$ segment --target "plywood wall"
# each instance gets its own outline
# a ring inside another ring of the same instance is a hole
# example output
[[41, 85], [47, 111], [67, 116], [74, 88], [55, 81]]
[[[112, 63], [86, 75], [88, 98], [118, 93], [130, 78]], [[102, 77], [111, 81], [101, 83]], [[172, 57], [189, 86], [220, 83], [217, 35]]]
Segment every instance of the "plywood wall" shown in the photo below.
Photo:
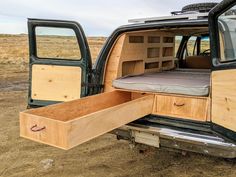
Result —
[[212, 122], [213, 122], [219, 125], [234, 131], [236, 131], [236, 91], [235, 93], [236, 87], [236, 83], [234, 79], [236, 74], [236, 69], [231, 69], [233, 70], [228, 70], [216, 71], [212, 72]]
[[66, 66], [44, 65], [33, 65], [32, 72], [32, 83], [31, 90], [32, 94], [31, 98], [35, 100], [54, 101], [68, 101], [76, 99], [79, 99], [81, 94], [81, 68], [79, 67]]
[[142, 32], [138, 32], [126, 33], [121, 36], [117, 41], [112, 50], [109, 56], [106, 67], [104, 83], [105, 87], [105, 92], [114, 90], [112, 86], [112, 81], [117, 78], [127, 75], [132, 74], [141, 74], [149, 72], [159, 72], [172, 69], [175, 67], [175, 59], [174, 55], [175, 51], [175, 41], [174, 34], [165, 32], [157, 31], [144, 31]]

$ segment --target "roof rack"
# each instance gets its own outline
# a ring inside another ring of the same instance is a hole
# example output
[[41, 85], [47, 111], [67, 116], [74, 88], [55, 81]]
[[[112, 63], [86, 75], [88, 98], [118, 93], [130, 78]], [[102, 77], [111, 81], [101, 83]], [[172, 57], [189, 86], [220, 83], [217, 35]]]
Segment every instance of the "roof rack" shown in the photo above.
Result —
[[200, 19], [207, 18], [209, 13], [204, 13], [194, 12], [190, 12], [192, 13], [188, 13], [176, 15], [169, 16], [157, 17], [145, 18], [135, 19], [131, 19], [127, 21], [130, 23], [148, 23], [162, 21], [179, 20], [195, 20]]

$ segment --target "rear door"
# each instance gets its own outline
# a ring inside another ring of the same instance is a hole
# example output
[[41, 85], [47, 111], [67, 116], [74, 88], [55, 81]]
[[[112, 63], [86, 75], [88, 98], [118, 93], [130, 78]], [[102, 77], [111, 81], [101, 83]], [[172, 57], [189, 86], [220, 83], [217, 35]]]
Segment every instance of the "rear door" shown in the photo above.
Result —
[[211, 51], [213, 64], [212, 81], [212, 115], [213, 129], [218, 132], [227, 137], [235, 141], [236, 141], [236, 0], [224, 0], [211, 11], [209, 16], [209, 20], [211, 41]]
[[87, 84], [90, 80], [89, 76], [91, 71], [92, 66], [90, 53], [86, 38], [82, 28], [77, 22], [69, 21], [43, 20], [35, 19], [29, 19], [28, 22], [29, 39], [30, 61], [30, 75], [29, 98], [28, 102], [29, 106], [43, 106], [59, 102], [74, 100], [87, 95], [88, 91]]

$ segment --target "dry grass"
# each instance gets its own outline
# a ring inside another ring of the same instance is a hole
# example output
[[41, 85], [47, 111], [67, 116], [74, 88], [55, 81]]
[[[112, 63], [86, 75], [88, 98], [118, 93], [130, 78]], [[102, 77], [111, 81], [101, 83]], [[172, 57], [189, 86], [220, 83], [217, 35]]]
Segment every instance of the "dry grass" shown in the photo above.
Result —
[[28, 40], [26, 35], [0, 35], [0, 52], [1, 50], [0, 57], [0, 63], [5, 64], [15, 64], [28, 63]]
[[[27, 65], [29, 60], [28, 38], [27, 35], [0, 35], [0, 63], [3, 64]], [[46, 54], [50, 52], [54, 52], [49, 55], [53, 56], [57, 56], [58, 54], [63, 56], [67, 56], [69, 58], [74, 58], [78, 56], [78, 50], [76, 50], [75, 44], [73, 40], [71, 39], [59, 38], [61, 39], [55, 38], [57, 39], [53, 38], [50, 42], [45, 40], [49, 40], [44, 38], [40, 38], [41, 42], [39, 43], [39, 47], [42, 48], [42, 47], [41, 43], [46, 41], [47, 46], [44, 46], [43, 49], [42, 53], [40, 53], [41, 56]], [[104, 37], [88, 37], [87, 39], [89, 44], [92, 58], [93, 62], [94, 62], [101, 49], [105, 42], [106, 38]], [[52, 44], [56, 44], [52, 49]], [[61, 50], [62, 48], [63, 46], [66, 50]], [[69, 49], [70, 53], [69, 54], [67, 49]]]
[[77, 38], [73, 36], [64, 37], [58, 36], [38, 36], [37, 39], [37, 56], [40, 58], [47, 58], [64, 59], [68, 59], [79, 60], [81, 59], [81, 55], [80, 48], [77, 41]]
[[[27, 68], [29, 60], [28, 37], [27, 35], [0, 35], [0, 64], [12, 64], [19, 65], [23, 68]], [[65, 56], [65, 58], [76, 59], [80, 58], [80, 53], [77, 46], [75, 39], [68, 37], [50, 37], [44, 38], [46, 37], [39, 37], [38, 49], [38, 55], [43, 56], [59, 58]], [[100, 51], [106, 40], [106, 37], [89, 37], [87, 38], [91, 53], [93, 64]], [[192, 51], [194, 46], [193, 41], [188, 44], [190, 45], [189, 49], [189, 55], [192, 55], [190, 51]], [[202, 44], [204, 49], [208, 49], [209, 47], [206, 42]], [[176, 52], [180, 41], [176, 41]]]

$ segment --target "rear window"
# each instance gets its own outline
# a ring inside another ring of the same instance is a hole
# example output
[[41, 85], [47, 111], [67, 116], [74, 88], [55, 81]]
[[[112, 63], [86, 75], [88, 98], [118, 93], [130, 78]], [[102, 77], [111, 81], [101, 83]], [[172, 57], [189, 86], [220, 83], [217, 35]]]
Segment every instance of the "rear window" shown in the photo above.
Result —
[[79, 44], [75, 33], [73, 29], [67, 28], [46, 27], [36, 27], [35, 34], [36, 32], [36, 35], [37, 57], [41, 59], [63, 59], [80, 60], [81, 58], [81, 54]]

